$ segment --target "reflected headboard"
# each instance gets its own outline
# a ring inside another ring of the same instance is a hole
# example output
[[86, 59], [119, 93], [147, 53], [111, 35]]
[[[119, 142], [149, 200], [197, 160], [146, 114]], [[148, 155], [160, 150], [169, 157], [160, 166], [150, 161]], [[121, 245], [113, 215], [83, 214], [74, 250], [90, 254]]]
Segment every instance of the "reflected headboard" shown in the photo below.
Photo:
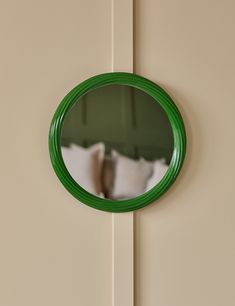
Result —
[[109, 155], [112, 148], [129, 157], [135, 159], [142, 157], [148, 160], [152, 160], [164, 157], [168, 163], [170, 162], [174, 146], [171, 126], [165, 112], [158, 103], [154, 102], [153, 98], [142, 91], [135, 88], [121, 85], [110, 85], [105, 87], [105, 91], [100, 88], [90, 92], [81, 98], [80, 101], [73, 106], [73, 110], [68, 113], [64, 122], [62, 131], [61, 144], [67, 146], [71, 143], [75, 143], [81, 146], [87, 147], [98, 142], [105, 142], [106, 152]]

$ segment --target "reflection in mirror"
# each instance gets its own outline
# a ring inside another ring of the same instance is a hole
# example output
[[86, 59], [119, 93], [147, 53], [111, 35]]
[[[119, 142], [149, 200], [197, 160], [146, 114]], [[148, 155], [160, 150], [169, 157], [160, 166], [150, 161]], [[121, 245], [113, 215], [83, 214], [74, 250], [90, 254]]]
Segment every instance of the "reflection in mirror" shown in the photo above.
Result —
[[164, 176], [168, 168], [174, 148], [174, 143], [172, 129], [166, 113], [162, 108], [151, 96], [136, 88], [124, 85], [108, 85], [91, 91], [78, 100], [65, 116], [61, 136], [61, 151], [66, 168], [75, 181], [88, 192], [100, 197], [117, 200], [133, 198], [142, 194], [154, 187]]

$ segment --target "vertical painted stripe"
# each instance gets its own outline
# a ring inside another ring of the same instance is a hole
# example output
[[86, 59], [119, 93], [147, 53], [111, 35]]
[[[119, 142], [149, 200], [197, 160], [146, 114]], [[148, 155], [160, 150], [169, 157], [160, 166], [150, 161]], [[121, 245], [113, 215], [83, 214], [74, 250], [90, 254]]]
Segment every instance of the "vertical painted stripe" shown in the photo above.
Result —
[[[134, 215], [133, 211], [128, 213], [112, 213], [112, 292], [112, 306], [134, 306]], [[128, 72], [133, 72], [133, 0], [112, 0], [112, 70], [115, 72], [121, 71]]]

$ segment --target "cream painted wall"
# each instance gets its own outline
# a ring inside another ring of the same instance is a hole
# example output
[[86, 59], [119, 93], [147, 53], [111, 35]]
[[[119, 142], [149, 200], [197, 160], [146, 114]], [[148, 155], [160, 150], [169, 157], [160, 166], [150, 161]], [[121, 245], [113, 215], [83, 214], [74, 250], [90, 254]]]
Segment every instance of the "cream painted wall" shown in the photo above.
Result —
[[[58, 103], [67, 91], [79, 82], [92, 75], [111, 70], [111, 0], [15, 1], [0, 0], [0, 75], [1, 87], [0, 96], [1, 110], [0, 117], [1, 149], [0, 238], [1, 247], [0, 260], [0, 306], [58, 306], [62, 305], [107, 306], [111, 304], [111, 215], [80, 205], [63, 188], [54, 174], [50, 164], [47, 147], [47, 134], [51, 118]], [[188, 151], [184, 168], [174, 187], [157, 203], [135, 213], [136, 225], [136, 306], [233, 306], [235, 299], [235, 264], [234, 217], [235, 211], [233, 191], [233, 160], [235, 152], [234, 135], [234, 99], [233, 95], [235, 54], [234, 28], [235, 2], [227, 0], [188, 1], [184, 0], [136, 0], [135, 11], [135, 71], [159, 83], [172, 95], [182, 112], [186, 125], [188, 137]]]
[[174, 187], [156, 204], [136, 212], [136, 281], [136, 306], [231, 306], [235, 305], [235, 225], [234, 174], [235, 138], [234, 117], [235, 113], [234, 90], [235, 78], [234, 74], [235, 64], [235, 2], [231, 0], [136, 0], [136, 35], [135, 40], [136, 60], [135, 64], [136, 72], [147, 77], [160, 84], [171, 94], [182, 112], [186, 125], [188, 137], [188, 151], [184, 168]]
[[52, 169], [48, 154], [47, 140], [49, 124], [56, 107], [67, 91], [88, 77], [111, 69], [111, 4], [109, 0], [77, 0], [48, 0], [32, 1], [28, 0], [14, 1], [0, 0], [0, 35], [1, 39], [0, 58], [0, 79], [1, 87], [0, 96], [1, 110], [0, 114], [1, 152], [0, 167], [1, 173], [0, 214], [0, 306], [7, 306], [83, 306], [110, 306], [111, 296], [111, 216], [79, 204], [73, 197], [68, 194], [59, 182]]

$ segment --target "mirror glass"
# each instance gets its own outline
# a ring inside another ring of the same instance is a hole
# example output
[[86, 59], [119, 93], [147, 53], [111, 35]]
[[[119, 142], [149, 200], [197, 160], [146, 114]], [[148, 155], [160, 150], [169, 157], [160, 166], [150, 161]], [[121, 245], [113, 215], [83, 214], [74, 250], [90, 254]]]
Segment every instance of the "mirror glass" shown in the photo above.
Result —
[[146, 192], [160, 182], [167, 170], [173, 154], [174, 142], [172, 128], [165, 111], [151, 96], [136, 88], [125, 85], [107, 85], [90, 91], [79, 99], [67, 113], [64, 119], [61, 135], [61, 151], [65, 166], [72, 177], [83, 188], [90, 193], [103, 198], [118, 200], [134, 198]]

